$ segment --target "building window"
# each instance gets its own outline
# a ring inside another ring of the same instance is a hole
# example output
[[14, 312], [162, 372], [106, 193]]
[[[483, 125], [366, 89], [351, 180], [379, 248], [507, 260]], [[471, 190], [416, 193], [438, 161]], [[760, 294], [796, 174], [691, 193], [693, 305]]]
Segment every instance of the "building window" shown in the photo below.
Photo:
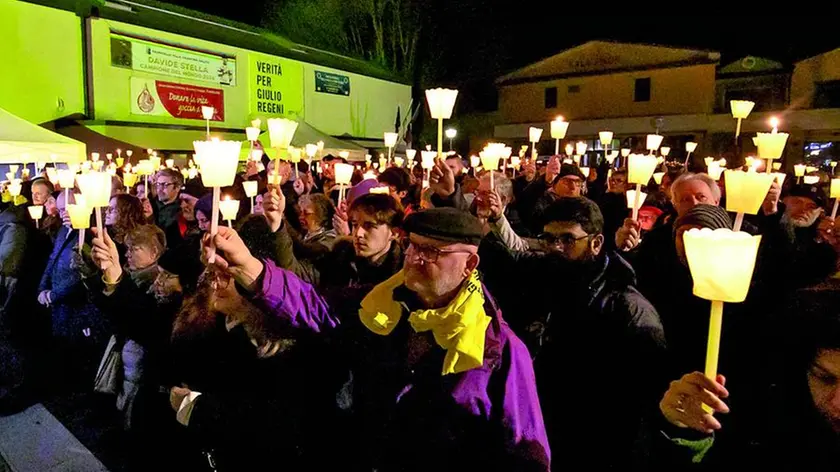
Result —
[[546, 109], [557, 108], [557, 87], [549, 87], [545, 88], [545, 92], [544, 101]]
[[580, 92], [580, 85], [569, 85], [567, 89], [567, 93], [570, 94], [576, 94]]
[[651, 91], [651, 78], [639, 78], [641, 79], [635, 79], [634, 102], [646, 102], [650, 101]]
[[829, 82], [816, 83], [816, 88], [814, 98], [814, 108], [840, 108], [840, 81], [827, 81]]

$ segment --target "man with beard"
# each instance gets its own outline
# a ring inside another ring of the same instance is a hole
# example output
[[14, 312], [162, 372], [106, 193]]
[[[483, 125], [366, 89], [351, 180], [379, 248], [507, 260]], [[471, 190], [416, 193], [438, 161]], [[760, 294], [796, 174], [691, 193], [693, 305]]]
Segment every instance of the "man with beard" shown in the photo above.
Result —
[[[655, 309], [635, 288], [635, 276], [631, 267], [618, 255], [604, 250], [603, 217], [597, 205], [584, 197], [562, 197], [546, 208], [543, 232], [539, 237], [543, 247], [543, 254], [509, 252], [495, 235], [487, 236], [481, 245], [480, 256], [487, 264], [481, 266], [490, 289], [509, 296], [499, 302], [517, 324], [537, 314], [543, 326], [541, 339], [535, 349], [535, 369], [550, 443], [569, 464], [585, 464], [591, 470], [618, 466], [626, 469], [635, 462], [634, 449], [638, 451], [643, 419], [656, 416], [656, 389], [665, 386], [665, 346], [663, 329]], [[617, 397], [613, 385], [633, 385]], [[577, 385], [585, 386], [586, 393], [568, 387], [570, 378]], [[605, 424], [611, 425], [608, 433], [602, 428]], [[602, 369], [609, 365], [609, 375]], [[522, 292], [530, 296], [523, 301]]]
[[784, 207], [781, 219], [782, 228], [788, 240], [791, 253], [786, 260], [798, 262], [789, 266], [789, 277], [797, 287], [820, 281], [836, 270], [837, 252], [828, 242], [835, 239], [833, 233], [834, 221], [824, 214], [825, 194], [819, 186], [802, 184], [793, 186], [782, 201]]

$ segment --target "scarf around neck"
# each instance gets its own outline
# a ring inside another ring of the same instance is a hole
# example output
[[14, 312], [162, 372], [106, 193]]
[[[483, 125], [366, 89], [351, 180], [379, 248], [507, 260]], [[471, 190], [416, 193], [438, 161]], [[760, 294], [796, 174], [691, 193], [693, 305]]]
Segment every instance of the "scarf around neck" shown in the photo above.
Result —
[[[422, 309], [411, 312], [408, 320], [416, 333], [431, 331], [437, 344], [446, 351], [441, 375], [463, 372], [483, 365], [486, 331], [491, 321], [484, 309], [484, 292], [477, 271], [473, 271], [456, 296], [447, 306], [436, 309]], [[394, 299], [394, 290], [403, 285], [405, 273], [401, 270], [384, 282], [378, 285], [363, 299], [359, 313], [362, 323], [372, 332], [385, 336], [390, 334], [402, 318], [404, 304]]]

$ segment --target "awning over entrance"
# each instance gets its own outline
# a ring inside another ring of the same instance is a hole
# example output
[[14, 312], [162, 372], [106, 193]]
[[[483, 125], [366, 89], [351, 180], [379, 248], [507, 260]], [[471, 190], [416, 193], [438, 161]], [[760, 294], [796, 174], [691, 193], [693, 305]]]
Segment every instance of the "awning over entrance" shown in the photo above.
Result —
[[24, 120], [0, 108], [0, 163], [17, 164], [21, 163], [23, 154], [27, 155], [29, 162], [37, 161], [52, 162], [53, 158], [57, 162], [76, 162], [86, 159], [86, 148], [85, 144]]
[[[193, 150], [193, 141], [205, 139], [206, 135], [204, 130], [169, 127], [145, 126], [138, 124], [129, 124], [88, 121], [75, 123], [59, 129], [62, 134], [86, 142], [92, 151], [101, 152], [112, 152], [116, 149], [134, 149], [135, 153], [143, 153], [148, 149], [179, 154], [191, 154]], [[292, 142], [295, 147], [302, 147], [309, 143], [325, 142], [324, 154], [338, 155], [342, 150], [350, 153], [350, 160], [363, 160], [367, 150], [361, 146], [329, 136], [304, 122], [300, 122]], [[210, 129], [211, 137], [217, 137], [222, 140], [243, 141], [243, 151], [240, 159], [247, 159], [249, 147], [244, 132], [219, 131]], [[265, 132], [259, 137], [264, 147], [270, 146], [269, 134]]]

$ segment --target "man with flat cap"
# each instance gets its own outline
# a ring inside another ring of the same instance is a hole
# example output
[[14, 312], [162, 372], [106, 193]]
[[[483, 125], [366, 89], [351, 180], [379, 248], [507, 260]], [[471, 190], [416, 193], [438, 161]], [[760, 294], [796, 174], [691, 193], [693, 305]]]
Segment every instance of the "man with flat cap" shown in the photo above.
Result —
[[353, 443], [356, 464], [345, 463], [345, 470], [411, 471], [416, 470], [458, 471], [473, 470], [550, 470], [550, 455], [530, 357], [523, 343], [512, 333], [479, 276], [477, 250], [483, 234], [479, 221], [469, 214], [452, 208], [437, 208], [414, 213], [404, 221], [406, 255], [403, 269], [376, 287], [355, 307], [322, 296], [310, 285], [270, 261], [256, 260], [233, 229], [221, 228], [214, 240], [217, 251], [216, 264], [228, 271], [269, 318], [303, 335], [315, 334], [336, 338], [342, 360], [348, 361], [352, 373], [349, 408], [357, 426], [346, 440]]

